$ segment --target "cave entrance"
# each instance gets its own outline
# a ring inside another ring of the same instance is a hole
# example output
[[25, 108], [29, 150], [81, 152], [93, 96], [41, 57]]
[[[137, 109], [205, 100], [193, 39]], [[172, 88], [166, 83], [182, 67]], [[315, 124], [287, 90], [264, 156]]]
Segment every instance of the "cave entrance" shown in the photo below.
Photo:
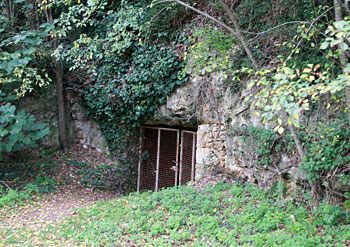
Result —
[[178, 185], [183, 185], [190, 181], [194, 181], [195, 177], [196, 153], [197, 134], [195, 130], [191, 129], [172, 128], [149, 126], [143, 126], [141, 129], [142, 142], [141, 140], [141, 150], [142, 154], [146, 153], [146, 158], [140, 159], [138, 167], [138, 179], [137, 192], [151, 190], [157, 191], [161, 189]]

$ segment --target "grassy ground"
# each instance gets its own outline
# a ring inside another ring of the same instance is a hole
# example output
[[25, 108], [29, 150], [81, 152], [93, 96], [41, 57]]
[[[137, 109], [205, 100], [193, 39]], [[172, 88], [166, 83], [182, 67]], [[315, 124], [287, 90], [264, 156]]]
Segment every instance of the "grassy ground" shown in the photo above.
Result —
[[324, 205], [312, 214], [302, 206], [276, 200], [273, 193], [258, 189], [248, 183], [244, 185], [219, 183], [215, 186], [209, 186], [201, 190], [190, 186], [168, 189], [154, 193], [149, 192], [140, 194], [135, 194], [108, 201], [103, 201], [90, 207], [82, 209], [63, 221], [55, 224], [48, 224], [39, 231], [33, 231], [21, 228], [2, 229], [0, 233], [3, 246], [46, 246], [182, 246], [350, 246], [350, 235], [349, 214], [336, 207]]

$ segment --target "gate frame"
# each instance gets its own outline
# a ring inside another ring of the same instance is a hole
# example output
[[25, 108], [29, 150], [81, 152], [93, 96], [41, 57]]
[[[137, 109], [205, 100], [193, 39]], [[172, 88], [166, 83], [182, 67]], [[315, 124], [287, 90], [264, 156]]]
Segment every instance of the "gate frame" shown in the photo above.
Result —
[[181, 148], [180, 155], [180, 162], [179, 167], [180, 165], [179, 180], [179, 185], [182, 185], [182, 172], [183, 154], [184, 148], [183, 150], [184, 133], [189, 133], [193, 135], [192, 142], [193, 140], [192, 147], [192, 155], [191, 174], [191, 181], [194, 181], [195, 161], [196, 142], [196, 140], [197, 132], [193, 131], [184, 130], [180, 130], [181, 134], [181, 145], [180, 143]]
[[180, 131], [183, 132], [179, 129], [168, 128], [162, 127], [142, 126], [140, 129], [140, 142], [139, 146], [140, 150], [139, 152], [138, 171], [137, 188], [137, 192], [140, 192], [141, 169], [143, 141], [142, 142], [143, 129], [147, 128], [150, 129], [154, 129], [158, 130], [157, 149], [156, 173], [155, 190], [156, 191], [158, 191], [159, 177], [160, 154], [160, 144], [161, 130], [170, 131], [176, 131], [177, 133], [176, 155], [175, 174], [175, 186], [177, 185], [178, 181], [179, 163], [179, 151], [180, 145], [179, 143]]

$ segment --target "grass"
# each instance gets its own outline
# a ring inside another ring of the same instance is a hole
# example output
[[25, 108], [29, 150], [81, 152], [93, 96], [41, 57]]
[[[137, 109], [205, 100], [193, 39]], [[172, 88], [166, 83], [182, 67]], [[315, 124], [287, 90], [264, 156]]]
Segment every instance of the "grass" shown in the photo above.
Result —
[[109, 201], [103, 201], [89, 208], [81, 209], [77, 215], [67, 219], [59, 225], [48, 225], [38, 232], [34, 232], [29, 229], [7, 229], [0, 233], [4, 245], [25, 246], [34, 246], [38, 243], [49, 246], [55, 245], [64, 246], [68, 242], [73, 246], [210, 246], [348, 246], [350, 242], [350, 234], [349, 215], [338, 207], [322, 204], [319, 210], [312, 214], [302, 206], [297, 206], [290, 202], [281, 203], [276, 198], [273, 193], [259, 189], [250, 184], [226, 184], [220, 183], [215, 186], [208, 187], [201, 191], [193, 187], [185, 187], [171, 188], [154, 193], [150, 192], [135, 194]]

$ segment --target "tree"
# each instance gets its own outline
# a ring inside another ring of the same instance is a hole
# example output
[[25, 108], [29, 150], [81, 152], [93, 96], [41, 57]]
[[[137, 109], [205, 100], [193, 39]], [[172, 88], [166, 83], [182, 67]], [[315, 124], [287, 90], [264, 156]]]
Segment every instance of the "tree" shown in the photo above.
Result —
[[[65, 104], [63, 84], [63, 70], [61, 64], [54, 55], [60, 44], [64, 43], [74, 29], [84, 27], [90, 20], [91, 14], [101, 6], [99, 1], [91, 1], [86, 5], [78, 3], [74, 3], [70, 0], [44, 1], [20, 0], [15, 2], [8, 0], [3, 6], [4, 14], [2, 17], [5, 21], [2, 29], [0, 30], [3, 34], [4, 39], [0, 46], [2, 62], [0, 67], [4, 72], [0, 74], [0, 81], [8, 94], [16, 93], [18, 98], [23, 96], [29, 92], [35, 91], [34, 87], [47, 85], [53, 79], [56, 83], [58, 114], [58, 118], [59, 138], [62, 149], [66, 152], [69, 148], [70, 144], [66, 131], [66, 121]], [[13, 9], [16, 7], [18, 14], [14, 15]], [[52, 71], [55, 76], [52, 78], [48, 76]]]
[[[292, 39], [279, 46], [286, 47], [290, 52], [286, 54], [279, 54], [277, 66], [261, 67], [251, 51], [243, 34], [250, 34], [252, 30], [241, 30], [239, 18], [235, 10], [230, 8], [223, 0], [213, 1], [224, 10], [227, 16], [226, 21], [220, 20], [180, 0], [164, 0], [155, 3], [172, 2], [184, 6], [209, 19], [219, 28], [226, 31], [234, 37], [232, 44], [237, 40], [244, 49], [250, 60], [252, 69], [241, 67], [235, 71], [231, 69], [229, 73], [231, 78], [237, 79], [237, 74], [244, 74], [249, 77], [248, 89], [254, 89], [254, 93], [245, 100], [251, 102], [252, 108], [257, 109], [256, 114], [262, 117], [263, 123], [276, 124], [275, 131], [282, 135], [285, 130], [283, 126], [287, 126], [294, 141], [299, 158], [299, 167], [308, 173], [310, 184], [315, 198], [314, 202], [317, 207], [321, 188], [330, 182], [320, 179], [320, 174], [328, 173], [328, 180], [331, 172], [336, 173], [336, 169], [342, 170], [343, 164], [335, 162], [331, 165], [317, 159], [313, 152], [322, 150], [305, 141], [305, 138], [319, 138], [320, 133], [307, 132], [306, 137], [300, 135], [301, 130], [305, 131], [308, 126], [302, 125], [306, 115], [312, 114], [313, 109], [325, 95], [329, 94], [336, 98], [339, 93], [344, 95], [346, 99], [347, 119], [350, 120], [349, 76], [348, 55], [348, 36], [347, 22], [343, 22], [342, 9], [349, 13], [349, 9], [346, 2], [334, 0], [334, 7], [329, 7], [321, 5], [311, 11], [307, 19], [300, 21], [292, 21], [280, 24], [270, 29], [252, 33], [258, 35], [268, 32], [285, 25], [296, 23], [300, 24], [298, 32]], [[219, 61], [204, 63], [202, 58], [197, 52], [192, 60], [190, 66], [198, 66], [205, 69], [209, 73], [216, 69], [216, 71], [235, 67], [231, 61], [221, 62], [226, 58], [230, 58], [230, 54], [225, 53], [229, 45], [225, 43], [227, 39], [221, 42], [221, 47], [215, 43], [220, 41], [217, 30], [196, 31], [196, 35], [201, 34], [198, 44], [193, 45], [199, 52], [210, 53], [209, 49], [218, 48], [216, 52], [222, 52], [224, 58]], [[344, 151], [343, 139], [333, 146], [343, 161]], [[303, 54], [308, 54], [307, 49], [312, 49], [314, 54], [308, 58]], [[331, 13], [335, 9], [335, 20], [328, 21]], [[339, 69], [338, 62], [341, 66], [343, 73], [333, 74]], [[330, 140], [336, 132], [327, 132]], [[326, 32], [327, 26], [320, 20], [328, 22], [330, 29]], [[228, 25], [227, 19], [231, 21], [233, 28]], [[210, 43], [205, 37], [209, 37], [214, 42]], [[320, 129], [323, 121], [318, 120]], [[211, 59], [210, 55], [204, 55], [205, 58]], [[317, 161], [316, 170], [312, 168]], [[336, 121], [328, 125], [337, 125]], [[330, 186], [326, 185], [327, 189], [332, 190]], [[332, 106], [328, 100], [328, 108]], [[330, 158], [322, 156], [326, 160]], [[322, 132], [327, 128], [323, 127]]]
[[[70, 146], [69, 138], [68, 138], [67, 134], [65, 106], [64, 92], [63, 85], [62, 70], [60, 62], [53, 57], [52, 58], [52, 65], [55, 76], [57, 96], [58, 114], [58, 118], [59, 138], [61, 146], [64, 152], [67, 152]], [[44, 4], [40, 1], [41, 6], [41, 10], [46, 17], [46, 22], [54, 26], [53, 7], [50, 3], [50, 5]], [[51, 40], [52, 44], [51, 45], [53, 50], [56, 50], [58, 47], [58, 41], [57, 37], [52, 37]], [[35, 26], [37, 25], [32, 25]]]

